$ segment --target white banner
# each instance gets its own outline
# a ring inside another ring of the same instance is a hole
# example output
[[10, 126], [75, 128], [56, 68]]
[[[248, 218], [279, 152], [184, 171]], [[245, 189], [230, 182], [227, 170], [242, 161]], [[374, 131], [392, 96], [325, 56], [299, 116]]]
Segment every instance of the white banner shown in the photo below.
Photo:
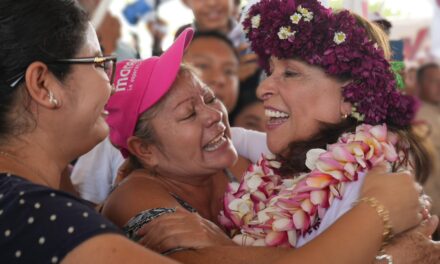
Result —
[[440, 62], [440, 0], [436, 0], [433, 4], [434, 4], [434, 17], [432, 21], [431, 28], [431, 39], [432, 43], [431, 52], [435, 59]]

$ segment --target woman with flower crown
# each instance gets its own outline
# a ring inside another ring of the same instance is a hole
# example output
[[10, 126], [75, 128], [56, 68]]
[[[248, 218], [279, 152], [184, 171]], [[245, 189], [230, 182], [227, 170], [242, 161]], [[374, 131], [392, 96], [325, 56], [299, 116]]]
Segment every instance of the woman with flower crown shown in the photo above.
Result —
[[[264, 103], [268, 120], [267, 142], [270, 150], [278, 155], [277, 160], [281, 166], [272, 166], [264, 159], [244, 179], [240, 186], [233, 188], [226, 194], [223, 222], [228, 229], [242, 233], [236, 240], [246, 238], [246, 244], [299, 247], [309, 241], [324, 230], [349, 209], [358, 198], [359, 190], [366, 172], [380, 162], [386, 162], [390, 171], [413, 170], [422, 182], [429, 173], [429, 159], [409, 128], [416, 110], [415, 100], [399, 91], [390, 65], [387, 60], [389, 48], [384, 34], [373, 25], [347, 11], [335, 12], [325, 8], [317, 1], [261, 1], [251, 8], [244, 25], [252, 45], [268, 74], [268, 78], [260, 84], [257, 93]], [[379, 201], [375, 199], [360, 200], [377, 208]], [[290, 176], [287, 181], [277, 175]]]
[[[268, 119], [267, 143], [271, 151], [278, 156], [274, 159], [265, 157], [249, 169], [239, 185], [231, 185], [225, 196], [223, 212], [219, 219], [239, 244], [261, 246], [300, 247], [321, 234], [357, 202], [376, 210], [382, 221], [384, 245], [398, 232], [393, 224], [397, 220], [389, 217], [387, 205], [383, 205], [380, 197], [360, 197], [362, 184], [367, 173], [376, 165], [385, 164], [388, 171], [412, 170], [421, 182], [429, 172], [429, 161], [410, 129], [410, 123], [415, 113], [415, 101], [398, 90], [390, 64], [386, 38], [377, 27], [347, 11], [335, 12], [325, 8], [318, 1], [262, 0], [251, 7], [244, 24], [253, 49], [259, 57], [269, 76], [259, 87], [257, 93], [264, 102]], [[421, 198], [421, 211], [425, 219], [429, 219], [425, 198]], [[384, 254], [377, 258], [392, 261], [390, 255]], [[424, 263], [430, 263], [427, 258]]]

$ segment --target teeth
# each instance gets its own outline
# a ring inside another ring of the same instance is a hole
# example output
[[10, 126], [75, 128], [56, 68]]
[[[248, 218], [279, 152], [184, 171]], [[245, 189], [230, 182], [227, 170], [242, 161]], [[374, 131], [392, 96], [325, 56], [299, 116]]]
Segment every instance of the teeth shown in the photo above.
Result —
[[266, 109], [265, 111], [265, 115], [270, 118], [287, 118], [290, 116], [287, 113], [274, 110], [272, 110]]
[[209, 142], [204, 148], [205, 151], [211, 152], [216, 150], [227, 140], [224, 137], [224, 132], [217, 137]]

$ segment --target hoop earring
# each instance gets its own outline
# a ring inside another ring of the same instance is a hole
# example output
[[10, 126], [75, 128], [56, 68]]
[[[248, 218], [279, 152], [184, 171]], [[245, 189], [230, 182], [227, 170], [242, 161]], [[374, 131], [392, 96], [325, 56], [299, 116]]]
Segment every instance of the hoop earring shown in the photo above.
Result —
[[57, 99], [56, 99], [51, 91], [49, 91], [49, 101], [54, 107], [58, 107], [58, 103]]

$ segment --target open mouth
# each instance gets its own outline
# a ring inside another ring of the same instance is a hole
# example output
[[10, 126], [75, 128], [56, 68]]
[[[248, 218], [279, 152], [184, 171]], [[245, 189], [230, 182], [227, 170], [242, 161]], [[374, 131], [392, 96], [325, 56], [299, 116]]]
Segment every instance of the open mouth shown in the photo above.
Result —
[[280, 111], [273, 109], [265, 109], [265, 116], [268, 118], [267, 125], [271, 126], [278, 125], [279, 125], [287, 121], [287, 120], [290, 116], [288, 113]]
[[224, 131], [207, 143], [203, 148], [204, 151], [211, 152], [218, 150], [221, 147], [227, 142], [227, 138], [225, 136], [225, 131]]

